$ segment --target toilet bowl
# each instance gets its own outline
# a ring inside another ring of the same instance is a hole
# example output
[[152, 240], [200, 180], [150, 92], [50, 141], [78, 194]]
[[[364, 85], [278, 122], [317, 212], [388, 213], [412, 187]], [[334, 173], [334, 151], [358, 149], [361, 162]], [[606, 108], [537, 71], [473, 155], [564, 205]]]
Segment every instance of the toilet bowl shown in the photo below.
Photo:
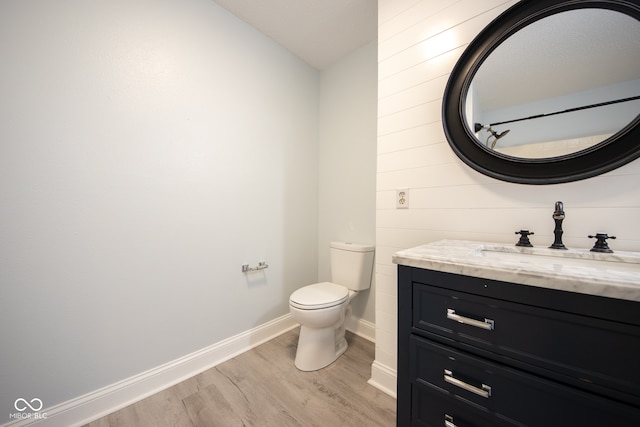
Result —
[[338, 242], [331, 242], [331, 253], [332, 282], [323, 282], [305, 286], [292, 293], [289, 299], [290, 312], [294, 320], [301, 325], [295, 359], [295, 366], [302, 371], [314, 371], [329, 365], [344, 353], [348, 346], [345, 336], [345, 325], [351, 314], [351, 300], [362, 290], [369, 288], [372, 274], [374, 247], [367, 245]]
[[290, 298], [290, 312], [294, 320], [301, 324], [301, 329], [296, 353], [295, 364], [298, 369], [305, 371], [313, 371], [329, 365], [339, 357], [348, 348], [344, 335], [344, 324], [347, 319], [347, 308], [349, 304], [349, 290], [345, 287], [329, 282], [324, 282], [306, 286], [294, 292]]

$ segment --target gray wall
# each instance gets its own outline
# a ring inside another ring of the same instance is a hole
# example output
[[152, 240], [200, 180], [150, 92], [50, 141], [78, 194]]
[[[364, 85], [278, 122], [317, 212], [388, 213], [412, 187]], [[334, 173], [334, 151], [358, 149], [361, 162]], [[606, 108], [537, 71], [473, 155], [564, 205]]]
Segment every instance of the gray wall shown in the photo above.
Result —
[[[296, 287], [317, 280], [319, 73], [209, 0], [30, 1], [6, 0], [0, 3], [0, 288], [0, 385], [0, 411], [8, 415], [17, 397], [41, 398], [47, 407], [137, 374], [288, 313], [287, 297]], [[261, 259], [271, 264], [265, 275], [245, 276], [239, 271], [242, 263], [256, 264]]]
[[[329, 244], [334, 240], [375, 244], [375, 206], [377, 79], [377, 45], [373, 42], [352, 53], [321, 73], [320, 84], [320, 118], [319, 157], [320, 161], [318, 246], [319, 268], [319, 281], [330, 281]], [[353, 301], [353, 317], [375, 322], [375, 282], [370, 290], [361, 292]]]

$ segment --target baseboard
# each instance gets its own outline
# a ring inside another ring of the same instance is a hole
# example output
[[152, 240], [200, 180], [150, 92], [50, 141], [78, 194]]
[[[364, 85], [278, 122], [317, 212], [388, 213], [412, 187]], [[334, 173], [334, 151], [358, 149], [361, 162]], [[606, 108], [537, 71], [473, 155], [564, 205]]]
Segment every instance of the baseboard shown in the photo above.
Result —
[[375, 324], [365, 320], [357, 318], [352, 317], [347, 321], [346, 328], [349, 331], [372, 342], [375, 342]]
[[396, 399], [397, 396], [396, 392], [397, 376], [397, 371], [382, 364], [376, 361], [372, 362], [372, 376], [368, 383]]
[[[382, 364], [374, 360], [371, 370], [371, 377], [368, 381], [368, 383], [394, 398], [396, 398], [396, 393], [397, 371]], [[347, 323], [346, 329], [353, 333], [375, 343], [375, 324], [362, 319], [352, 318]]]
[[55, 427], [80, 426], [102, 417], [176, 384], [215, 366], [292, 329], [299, 325], [292, 319], [290, 313], [286, 315], [193, 353], [135, 376], [47, 409], [39, 415], [47, 418], [17, 420], [2, 425], [1, 427], [17, 427], [37, 425], [39, 427]]

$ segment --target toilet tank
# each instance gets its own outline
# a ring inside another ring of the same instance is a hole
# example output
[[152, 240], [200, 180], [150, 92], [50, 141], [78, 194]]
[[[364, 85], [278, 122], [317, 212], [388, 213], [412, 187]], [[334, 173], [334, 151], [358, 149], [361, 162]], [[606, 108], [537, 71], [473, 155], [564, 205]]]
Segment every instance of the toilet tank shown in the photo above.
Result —
[[332, 282], [346, 287], [351, 290], [358, 291], [368, 289], [371, 285], [375, 246], [356, 243], [338, 242], [331, 242], [330, 249], [331, 274]]

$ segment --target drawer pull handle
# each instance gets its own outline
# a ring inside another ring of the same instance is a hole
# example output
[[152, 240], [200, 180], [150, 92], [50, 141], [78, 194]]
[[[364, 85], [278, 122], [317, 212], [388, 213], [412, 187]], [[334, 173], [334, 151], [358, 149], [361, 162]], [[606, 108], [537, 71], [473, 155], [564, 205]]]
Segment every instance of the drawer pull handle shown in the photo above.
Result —
[[455, 310], [448, 308], [447, 311], [447, 318], [461, 323], [480, 328], [487, 330], [494, 330], [494, 320], [485, 318], [484, 321], [482, 321], [463, 316], [456, 314]]
[[482, 397], [487, 398], [491, 396], [491, 387], [487, 385], [482, 384], [481, 388], [476, 387], [458, 379], [454, 378], [452, 371], [445, 369], [444, 372], [444, 381], [451, 384], [473, 393]]
[[445, 414], [444, 417], [444, 426], [447, 427], [457, 427], [455, 423], [454, 422], [453, 417], [448, 414]]

